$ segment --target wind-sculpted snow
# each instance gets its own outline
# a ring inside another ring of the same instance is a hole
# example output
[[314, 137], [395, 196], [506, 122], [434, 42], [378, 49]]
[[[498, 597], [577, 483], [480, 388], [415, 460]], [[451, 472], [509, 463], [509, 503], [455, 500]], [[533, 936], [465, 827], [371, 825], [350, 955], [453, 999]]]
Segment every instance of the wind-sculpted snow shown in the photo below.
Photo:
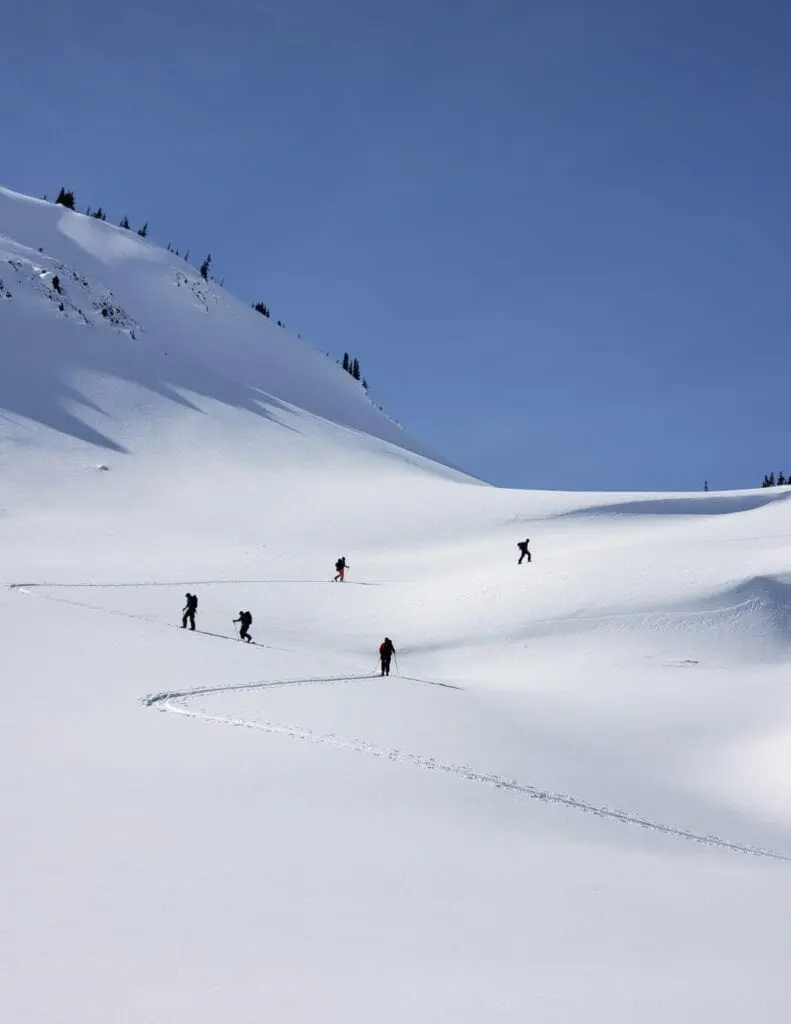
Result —
[[726, 588], [704, 600], [682, 601], [663, 607], [618, 608], [592, 615], [572, 614], [561, 618], [534, 620], [521, 631], [524, 642], [534, 638], [595, 634], [612, 637], [642, 634], [647, 637], [682, 640], [691, 646], [700, 640], [709, 649], [716, 647], [721, 657], [743, 658], [773, 661], [787, 658], [791, 649], [791, 581], [782, 577], [757, 577]]
[[615, 499], [611, 502], [587, 506], [563, 513], [558, 518], [575, 518], [601, 515], [648, 516], [716, 516], [737, 514], [762, 508], [777, 501], [787, 501], [791, 496], [791, 488], [767, 489], [757, 494], [744, 493], [738, 494], [702, 494], [698, 496], [669, 497], [655, 497], [643, 499], [625, 500]]

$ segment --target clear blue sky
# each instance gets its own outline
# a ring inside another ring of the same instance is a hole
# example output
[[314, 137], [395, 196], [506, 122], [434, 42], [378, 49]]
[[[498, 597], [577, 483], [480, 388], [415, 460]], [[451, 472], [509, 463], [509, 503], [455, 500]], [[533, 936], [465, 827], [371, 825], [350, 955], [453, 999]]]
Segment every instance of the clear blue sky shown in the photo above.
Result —
[[266, 301], [274, 314], [321, 350], [358, 356], [374, 398], [421, 440], [481, 477], [506, 485], [601, 490], [754, 486], [769, 469], [791, 471], [791, 5], [781, 0], [335, 0], [141, 0], [129, 5], [93, 0], [5, 4], [0, 31], [0, 182], [19, 191], [53, 196], [61, 184], [75, 190], [79, 206], [102, 204], [112, 220], [149, 221], [152, 239], [190, 249], [196, 263], [211, 250], [215, 271], [241, 299]]

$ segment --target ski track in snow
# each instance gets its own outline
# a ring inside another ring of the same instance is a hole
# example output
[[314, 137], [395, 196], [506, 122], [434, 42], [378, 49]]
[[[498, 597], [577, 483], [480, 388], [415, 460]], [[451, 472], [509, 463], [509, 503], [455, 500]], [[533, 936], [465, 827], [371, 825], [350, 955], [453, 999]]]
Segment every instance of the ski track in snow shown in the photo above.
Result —
[[[159, 581], [119, 582], [79, 582], [75, 583], [57, 582], [14, 583], [9, 585], [10, 589], [40, 588], [83, 589], [121, 589], [184, 586], [235, 585], [252, 585], [283, 584], [296, 585], [307, 584], [311, 585], [333, 583], [333, 579], [309, 580], [267, 578], [254, 580], [224, 579]], [[347, 579], [343, 581], [345, 586], [370, 586], [393, 585], [392, 581], [361, 582]]]
[[[188, 705], [200, 697], [236, 691], [348, 683], [379, 678], [378, 674], [369, 674], [252, 681], [247, 683], [158, 692], [139, 698], [144, 705], [166, 712], [204, 721], [251, 729], [355, 752], [450, 775], [460, 779], [512, 792], [546, 803], [554, 804], [673, 837], [733, 852], [791, 863], [791, 855], [728, 840], [718, 836], [699, 834], [686, 829], [665, 824], [634, 814], [489, 773], [478, 772], [469, 766], [444, 763], [432, 758], [374, 744], [361, 739], [321, 733], [295, 725], [278, 723], [263, 719], [245, 719], [211, 713]], [[84, 588], [157, 587], [186, 585], [184, 581], [152, 582], [136, 583], [80, 583], [72, 584], [28, 583], [10, 584], [9, 588], [18, 592], [87, 609], [163, 625], [150, 617], [101, 607], [40, 592], [40, 588]], [[201, 581], [203, 585], [233, 583], [293, 583], [326, 582], [287, 580], [243, 581], [215, 580]], [[446, 682], [405, 676], [397, 677], [406, 681], [458, 690], [464, 689]], [[205, 635], [226, 639], [237, 639], [197, 630]], [[282, 651], [287, 650], [257, 643], [261, 647]], [[297, 654], [309, 653], [288, 651]]]

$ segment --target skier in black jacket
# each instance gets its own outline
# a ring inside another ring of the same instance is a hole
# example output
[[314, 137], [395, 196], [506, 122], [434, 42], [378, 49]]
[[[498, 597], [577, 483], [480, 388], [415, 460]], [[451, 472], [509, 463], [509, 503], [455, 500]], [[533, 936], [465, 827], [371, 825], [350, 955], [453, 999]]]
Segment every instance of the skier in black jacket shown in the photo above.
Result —
[[532, 555], [528, 548], [529, 542], [529, 537], [526, 540], [518, 542], [517, 546], [521, 553], [517, 564], [521, 564], [525, 556], [529, 564], [532, 560]]
[[381, 676], [389, 676], [391, 660], [395, 653], [395, 649], [392, 641], [389, 637], [385, 637], [379, 648], [381, 671]]
[[344, 581], [345, 570], [349, 567], [344, 556], [336, 560], [335, 566], [337, 574], [332, 581]]
[[234, 623], [239, 623], [240, 625], [239, 637], [247, 642], [252, 642], [252, 638], [249, 633], [249, 629], [252, 624], [252, 614], [248, 611], [239, 611], [239, 618], [233, 620]]
[[195, 631], [195, 617], [198, 605], [198, 599], [197, 595], [186, 593], [186, 603], [183, 611], [182, 628], [186, 628], [189, 621], [191, 631]]

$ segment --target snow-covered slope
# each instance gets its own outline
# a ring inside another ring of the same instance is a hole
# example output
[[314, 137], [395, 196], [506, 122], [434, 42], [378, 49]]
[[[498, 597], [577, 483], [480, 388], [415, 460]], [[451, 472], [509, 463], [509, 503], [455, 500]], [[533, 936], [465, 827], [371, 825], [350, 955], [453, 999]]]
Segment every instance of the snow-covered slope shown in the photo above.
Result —
[[[0, 383], [0, 404], [11, 412], [116, 452], [134, 451], [134, 421], [141, 416], [172, 419], [174, 404], [190, 410], [207, 400], [275, 420], [286, 404], [424, 455], [426, 451], [372, 405], [360, 385], [331, 360], [238, 300], [181, 259], [129, 231], [55, 205], [0, 189], [0, 300], [3, 306], [4, 359], [11, 361]], [[102, 407], [108, 380], [115, 381], [111, 411]]]
[[[135, 235], [5, 192], [0, 202], [0, 348], [0, 613], [5, 701], [0, 748], [2, 779], [0, 1003], [12, 1021], [104, 1022], [415, 1021], [677, 1022], [786, 1021], [791, 943], [791, 490], [695, 495], [577, 495], [495, 490], [425, 457], [339, 368]], [[377, 676], [377, 646], [386, 633], [396, 642], [397, 664], [389, 679]], [[185, 590], [199, 594], [198, 633], [179, 628]], [[236, 641], [232, 618], [250, 608], [256, 647]], [[516, 566], [516, 540], [530, 535], [534, 562]], [[345, 584], [329, 582], [341, 553], [352, 566]]]

